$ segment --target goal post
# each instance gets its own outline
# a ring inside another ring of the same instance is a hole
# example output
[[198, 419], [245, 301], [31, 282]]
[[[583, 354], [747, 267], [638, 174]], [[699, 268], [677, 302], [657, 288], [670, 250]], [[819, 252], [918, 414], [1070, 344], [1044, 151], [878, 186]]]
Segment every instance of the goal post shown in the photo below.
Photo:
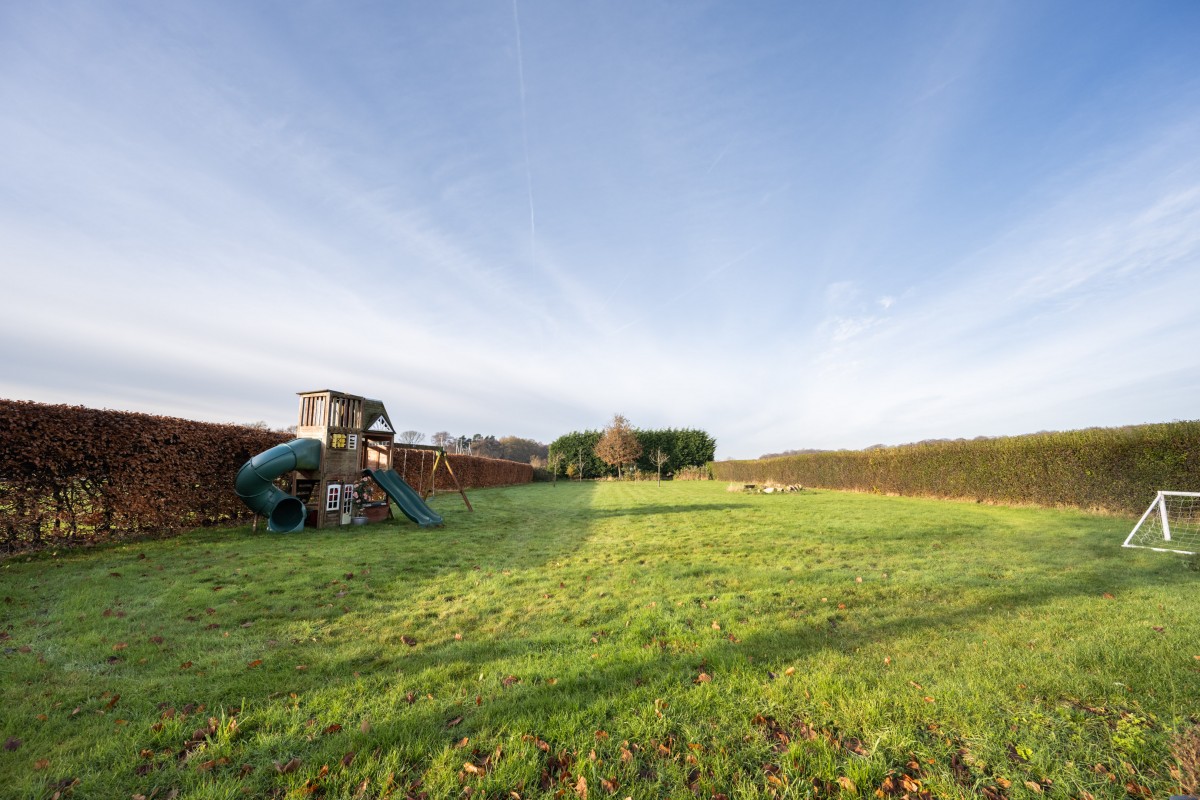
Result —
[[1163, 552], [1171, 552], [1188, 555], [1196, 555], [1200, 550], [1200, 492], [1159, 491], [1154, 499], [1125, 541], [1123, 546], [1145, 548]]

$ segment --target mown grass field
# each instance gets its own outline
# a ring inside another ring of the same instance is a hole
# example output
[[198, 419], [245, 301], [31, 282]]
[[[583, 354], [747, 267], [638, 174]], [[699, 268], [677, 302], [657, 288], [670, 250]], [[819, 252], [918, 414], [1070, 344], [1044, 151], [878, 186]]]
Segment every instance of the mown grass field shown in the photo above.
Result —
[[1171, 744], [1196, 726], [1200, 712], [1200, 571], [1185, 557], [1120, 548], [1131, 521], [1076, 513], [816, 491], [774, 496], [728, 493], [724, 484], [557, 484], [474, 492], [472, 515], [454, 494], [435, 499], [447, 527], [429, 532], [401, 522], [285, 536], [238, 529], [11, 560], [0, 566], [0, 739], [0, 795], [96, 797], [634, 797], [1164, 797], [1190, 780], [1200, 746]]

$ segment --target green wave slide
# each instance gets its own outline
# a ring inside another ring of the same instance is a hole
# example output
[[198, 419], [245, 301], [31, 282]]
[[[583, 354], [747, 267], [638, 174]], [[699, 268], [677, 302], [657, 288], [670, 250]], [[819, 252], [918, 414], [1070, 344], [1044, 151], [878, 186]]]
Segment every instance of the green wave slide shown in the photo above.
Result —
[[381, 487], [388, 496], [410, 520], [422, 527], [433, 527], [442, 526], [444, 522], [443, 517], [430, 509], [417, 492], [393, 470], [378, 470], [366, 469], [363, 474], [369, 475], [374, 482]]
[[240, 469], [235, 482], [235, 488], [238, 495], [251, 510], [267, 518], [269, 531], [289, 533], [303, 530], [307, 512], [303, 502], [279, 489], [273, 483], [278, 477], [294, 470], [319, 470], [322, 445], [321, 440], [300, 438], [278, 445], [253, 457]]

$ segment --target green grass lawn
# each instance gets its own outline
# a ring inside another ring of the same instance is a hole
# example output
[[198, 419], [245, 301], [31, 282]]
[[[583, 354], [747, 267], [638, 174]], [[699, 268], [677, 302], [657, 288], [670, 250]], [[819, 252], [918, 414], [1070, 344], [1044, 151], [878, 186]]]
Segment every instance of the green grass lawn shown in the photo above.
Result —
[[[0, 566], [0, 777], [4, 797], [149, 797], [634, 797], [1127, 797], [1167, 797], [1182, 782], [1171, 742], [1196, 727], [1200, 713], [1200, 574], [1193, 559], [1119, 547], [1132, 522], [1078, 513], [815, 491], [773, 496], [728, 493], [724, 484], [557, 484], [473, 492], [473, 515], [453, 493], [434, 500], [446, 528], [423, 531], [406, 522], [285, 535], [238, 529], [11, 560]], [[1180, 750], [1185, 785], [1200, 756], [1194, 741]]]

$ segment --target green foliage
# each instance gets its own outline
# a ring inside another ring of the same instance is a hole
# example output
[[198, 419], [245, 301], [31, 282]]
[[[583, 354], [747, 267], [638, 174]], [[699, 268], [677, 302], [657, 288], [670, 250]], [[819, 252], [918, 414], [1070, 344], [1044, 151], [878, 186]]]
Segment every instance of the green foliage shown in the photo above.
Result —
[[715, 462], [713, 468], [717, 480], [740, 482], [775, 482], [880, 493], [970, 499], [984, 502], [1065, 506], [1127, 514], [1142, 513], [1158, 490], [1200, 490], [1200, 420], [1169, 423], [1060, 432], [967, 441], [936, 442], [868, 450], [813, 453], [760, 460]]
[[567, 465], [574, 465], [575, 470], [570, 477], [579, 478], [582, 465], [582, 478], [593, 478], [615, 474], [615, 469], [611, 468], [596, 455], [595, 450], [603, 434], [600, 430], [574, 431], [559, 437], [549, 445], [549, 454], [561, 454], [565, 469]]
[[[658, 469], [652, 460], [652, 454], [660, 447], [670, 458], [664, 472], [673, 472], [692, 467], [703, 467], [715, 458], [716, 440], [703, 430], [695, 429], [662, 429], [658, 430], [636, 430], [635, 434], [642, 447], [642, 456], [636, 461], [637, 470], [654, 472]], [[563, 453], [564, 463], [574, 462], [578, 463], [580, 450], [584, 455], [584, 476], [589, 478], [615, 476], [618, 471], [597, 458], [594, 453], [603, 431], [574, 431], [560, 437], [549, 445], [550, 453]]]
[[1121, 550], [1126, 521], [1074, 512], [817, 491], [780, 495], [730, 494], [714, 483], [563, 483], [478, 491], [471, 514], [453, 494], [433, 501], [447, 528], [429, 531], [399, 522], [277, 536], [244, 528], [10, 559], [0, 565], [0, 768], [6, 797], [310, 798], [463, 797], [578, 798], [581, 777], [593, 798], [610, 796], [601, 781], [620, 787], [613, 797], [790, 797], [875, 798], [886, 782], [917, 781], [910, 794], [943, 798], [1010, 797], [1166, 797], [1173, 791], [1171, 739], [1192, 724], [1200, 696], [1194, 575], [1166, 554]]

